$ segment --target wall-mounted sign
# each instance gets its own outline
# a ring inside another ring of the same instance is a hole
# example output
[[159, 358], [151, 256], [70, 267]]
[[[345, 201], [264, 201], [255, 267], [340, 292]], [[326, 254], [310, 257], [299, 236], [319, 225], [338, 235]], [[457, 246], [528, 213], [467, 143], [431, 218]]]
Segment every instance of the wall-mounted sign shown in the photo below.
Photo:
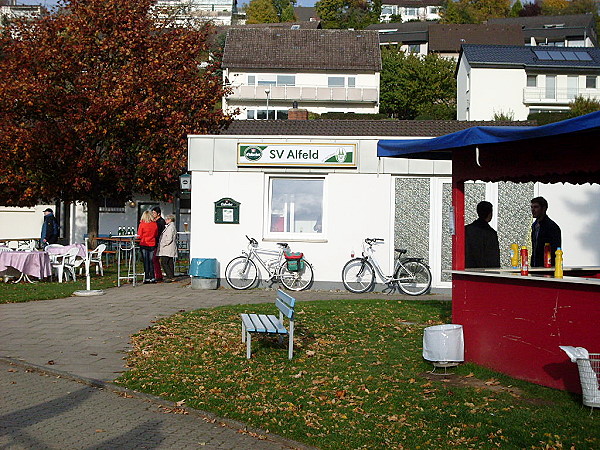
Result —
[[283, 166], [338, 167], [356, 167], [357, 153], [357, 143], [341, 143], [323, 144], [303, 143], [299, 144], [239, 143], [238, 148], [238, 166]]
[[239, 209], [240, 203], [236, 201], [231, 198], [223, 198], [215, 202], [215, 218], [214, 222], [217, 224], [239, 224]]
[[179, 176], [180, 180], [180, 186], [181, 190], [191, 190], [191, 174], [183, 174]]

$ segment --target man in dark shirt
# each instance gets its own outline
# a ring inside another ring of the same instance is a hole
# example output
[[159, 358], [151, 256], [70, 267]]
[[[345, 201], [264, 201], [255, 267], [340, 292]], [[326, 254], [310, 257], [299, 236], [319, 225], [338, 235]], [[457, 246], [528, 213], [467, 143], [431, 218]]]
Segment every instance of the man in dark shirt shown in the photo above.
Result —
[[465, 227], [465, 268], [493, 268], [500, 267], [500, 258], [499, 245], [497, 233], [489, 224], [493, 215], [493, 206], [490, 202], [482, 201], [477, 206], [478, 219]]
[[40, 247], [44, 248], [50, 244], [56, 244], [58, 241], [60, 229], [57, 221], [55, 217], [51, 208], [48, 208], [43, 211], [44, 219], [41, 234], [41, 238]]
[[[161, 215], [161, 208], [158, 206], [154, 206], [151, 211], [157, 225], [158, 230], [157, 232], [158, 234], [156, 240], [157, 248], [162, 233], [165, 228], [166, 224], [165, 220]], [[155, 250], [153, 260], [155, 272], [155, 280], [158, 282], [162, 282], [163, 280], [162, 270], [160, 265], [159, 258], [156, 254], [157, 253]]]
[[547, 216], [546, 212], [548, 208], [548, 203], [546, 199], [542, 197], [536, 197], [531, 200], [531, 209], [532, 215], [535, 220], [532, 226], [531, 236], [532, 246], [532, 251], [530, 265], [532, 267], [543, 267], [544, 263], [544, 245], [549, 242], [551, 249], [551, 265], [554, 266], [555, 257], [555, 253], [558, 247], [561, 247], [561, 231], [559, 226]]

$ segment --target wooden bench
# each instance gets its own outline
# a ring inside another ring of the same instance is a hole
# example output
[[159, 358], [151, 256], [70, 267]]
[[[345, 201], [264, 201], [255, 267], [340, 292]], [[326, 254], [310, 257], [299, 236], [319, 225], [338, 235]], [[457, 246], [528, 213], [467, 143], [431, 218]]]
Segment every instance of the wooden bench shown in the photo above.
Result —
[[[246, 342], [246, 355], [249, 360], [251, 357], [251, 337], [252, 333], [263, 334], [274, 334], [278, 335], [281, 343], [284, 335], [288, 335], [288, 358], [292, 360], [293, 354], [294, 316], [295, 298], [278, 289], [275, 304], [279, 310], [279, 318], [274, 315], [254, 314], [241, 314], [242, 326], [242, 342]], [[284, 317], [289, 318], [289, 331], [284, 324]]]

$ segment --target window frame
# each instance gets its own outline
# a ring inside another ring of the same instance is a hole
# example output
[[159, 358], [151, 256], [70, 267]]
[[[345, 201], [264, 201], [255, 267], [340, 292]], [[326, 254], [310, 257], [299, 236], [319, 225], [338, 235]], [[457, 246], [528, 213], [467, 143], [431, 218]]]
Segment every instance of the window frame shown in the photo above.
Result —
[[[594, 75], [586, 75], [586, 89], [597, 89], [598, 83], [597, 79], [598, 77]], [[590, 86], [591, 83], [589, 82], [593, 81], [593, 86]]]
[[[264, 205], [264, 226], [263, 235], [265, 240], [270, 241], [286, 241], [290, 242], [297, 241], [322, 241], [326, 240], [327, 224], [327, 216], [326, 212], [327, 198], [327, 177], [325, 174], [312, 176], [303, 174], [295, 174], [285, 175], [278, 173], [264, 173], [265, 192]], [[322, 180], [321, 221], [321, 232], [291, 232], [287, 231], [279, 232], [271, 231], [272, 201], [273, 195], [273, 180]]]

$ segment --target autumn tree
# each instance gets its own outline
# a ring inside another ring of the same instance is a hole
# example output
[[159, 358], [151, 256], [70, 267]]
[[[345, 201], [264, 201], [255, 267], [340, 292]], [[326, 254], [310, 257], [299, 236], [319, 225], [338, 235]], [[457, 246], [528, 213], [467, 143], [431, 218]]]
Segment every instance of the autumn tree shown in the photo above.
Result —
[[427, 118], [432, 119], [455, 119], [455, 108], [456, 86], [454, 76], [456, 64], [453, 60], [442, 58], [435, 54], [430, 54], [424, 57], [413, 54], [406, 55], [399, 47], [382, 48], [382, 65], [380, 89], [380, 111], [392, 117], [403, 119]]
[[247, 18], [246, 23], [250, 24], [269, 23], [275, 23], [292, 22], [296, 20], [294, 10], [295, 0], [251, 0], [246, 9], [246, 14]]
[[346, 29], [350, 28], [357, 29], [363, 29], [372, 24], [379, 23], [379, 19], [381, 14], [381, 0], [318, 0], [315, 5], [316, 10], [323, 24], [323, 28], [338, 29]]
[[566, 0], [544, 0], [541, 5], [541, 10], [543, 15], [557, 15], [564, 14], [569, 5], [570, 2]]
[[600, 111], [600, 101], [591, 98], [587, 98], [582, 96], [577, 96], [574, 100], [569, 103], [570, 113], [571, 117], [575, 117], [583, 115], [597, 111]]
[[442, 23], [482, 23], [491, 18], [497, 18], [508, 17], [510, 12], [510, 0], [460, 0], [456, 2], [452, 0], [448, 0], [445, 5], [442, 11]]
[[81, 201], [87, 204], [89, 234], [94, 238], [98, 230], [99, 206], [105, 198], [124, 202], [136, 193], [147, 193], [157, 199], [166, 199], [176, 190], [179, 175], [186, 170], [187, 134], [213, 133], [230, 120], [217, 106], [224, 93], [216, 66], [207, 63], [207, 27], [198, 30], [158, 26], [149, 13], [152, 0], [72, 0], [63, 10], [34, 22], [11, 24], [0, 36], [0, 151], [3, 155], [0, 170], [0, 204], [22, 206], [58, 200], [69, 202]]
[[510, 17], [519, 17], [520, 14], [523, 9], [523, 6], [520, 0], [516, 0], [514, 4], [511, 6], [509, 14]]

